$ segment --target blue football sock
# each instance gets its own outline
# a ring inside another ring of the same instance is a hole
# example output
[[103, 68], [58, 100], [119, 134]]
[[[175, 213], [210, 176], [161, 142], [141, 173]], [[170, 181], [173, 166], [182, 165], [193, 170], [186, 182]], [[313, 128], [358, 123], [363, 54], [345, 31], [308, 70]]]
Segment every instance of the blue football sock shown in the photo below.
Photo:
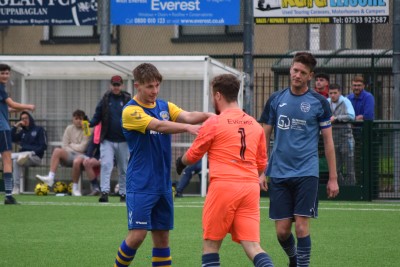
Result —
[[13, 182], [13, 178], [12, 173], [4, 173], [3, 176], [4, 181], [5, 193], [6, 197], [10, 197], [12, 196]]
[[295, 241], [293, 234], [291, 234], [287, 240], [283, 241], [278, 240], [281, 246], [287, 255], [288, 255], [291, 267], [292, 266], [296, 266], [297, 260], [297, 253]]
[[206, 254], [202, 255], [202, 267], [220, 267], [220, 261], [219, 254], [217, 253], [208, 253], [210, 254]]
[[311, 240], [310, 236], [308, 236], [301, 238], [297, 238], [297, 266], [300, 267], [308, 267], [310, 263], [311, 249]]
[[267, 253], [259, 253], [254, 257], [253, 262], [255, 267], [272, 267], [274, 266], [272, 262], [272, 261]]

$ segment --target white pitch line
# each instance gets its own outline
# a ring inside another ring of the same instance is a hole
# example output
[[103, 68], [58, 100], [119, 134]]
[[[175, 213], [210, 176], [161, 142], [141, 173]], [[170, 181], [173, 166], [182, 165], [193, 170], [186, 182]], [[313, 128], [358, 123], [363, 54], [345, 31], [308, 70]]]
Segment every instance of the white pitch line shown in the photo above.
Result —
[[108, 207], [112, 207], [119, 206], [123, 207], [126, 206], [125, 203], [99, 203], [79, 202], [20, 202], [22, 201], [18, 202], [22, 205], [41, 206], [93, 206], [102, 207], [100, 206]]
[[[40, 206], [81, 206], [104, 207], [124, 207], [127, 205], [124, 203], [101, 203], [79, 202], [21, 202], [20, 201], [21, 205]], [[366, 205], [358, 204], [355, 206], [379, 206], [380, 208], [372, 208], [366, 207], [368, 208], [352, 207], [329, 207], [319, 206], [319, 210], [347, 211], [372, 211], [395, 212], [400, 212], [400, 205]], [[203, 202], [187, 202], [183, 203], [175, 203], [174, 208], [203, 208]], [[260, 209], [269, 209], [269, 207], [261, 206]], [[350, 204], [345, 204], [344, 206], [353, 206]], [[399, 208], [392, 208], [397, 207]]]

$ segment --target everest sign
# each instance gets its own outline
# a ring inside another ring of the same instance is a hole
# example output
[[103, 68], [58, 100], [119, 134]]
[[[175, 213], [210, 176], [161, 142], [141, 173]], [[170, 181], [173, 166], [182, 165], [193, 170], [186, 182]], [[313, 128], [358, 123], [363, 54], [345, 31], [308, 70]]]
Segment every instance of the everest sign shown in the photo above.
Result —
[[111, 23], [114, 25], [217, 25], [240, 25], [240, 0], [182, 0], [178, 1], [174, 0], [111, 0]]

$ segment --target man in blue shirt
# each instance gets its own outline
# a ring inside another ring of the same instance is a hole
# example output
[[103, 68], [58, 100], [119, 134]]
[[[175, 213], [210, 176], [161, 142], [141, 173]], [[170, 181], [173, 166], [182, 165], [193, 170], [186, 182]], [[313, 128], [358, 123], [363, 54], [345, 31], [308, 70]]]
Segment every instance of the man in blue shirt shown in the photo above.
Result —
[[[266, 174], [270, 179], [270, 205], [269, 216], [275, 222], [277, 237], [279, 242], [289, 258], [289, 266], [309, 266], [311, 253], [310, 219], [318, 216], [318, 195], [319, 173], [318, 142], [321, 132], [324, 142], [324, 148], [329, 170], [329, 179], [327, 185], [327, 192], [328, 198], [335, 198], [339, 192], [331, 124], [331, 111], [328, 102], [325, 97], [308, 88], [308, 83], [313, 77], [316, 61], [312, 54], [304, 52], [300, 52], [295, 55], [290, 69], [291, 87], [275, 92], [268, 100], [260, 119], [266, 134], [267, 145], [270, 141], [272, 130], [274, 130], [274, 143], [268, 165]], [[297, 240], [297, 248], [291, 229], [294, 222]]]
[[356, 117], [356, 121], [369, 120], [374, 120], [374, 107], [375, 109], [374, 99], [373, 95], [365, 90], [365, 84], [363, 76], [358, 75], [353, 78], [352, 83], [352, 87], [353, 93], [347, 96], [351, 102], [354, 108]]

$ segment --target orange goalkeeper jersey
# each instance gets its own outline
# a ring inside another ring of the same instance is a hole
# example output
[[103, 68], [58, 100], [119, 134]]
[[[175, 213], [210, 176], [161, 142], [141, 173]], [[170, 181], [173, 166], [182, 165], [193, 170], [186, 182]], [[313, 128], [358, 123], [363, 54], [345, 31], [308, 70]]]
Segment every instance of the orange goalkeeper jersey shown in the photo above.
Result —
[[216, 116], [210, 117], [202, 126], [197, 137], [187, 152], [187, 159], [191, 162], [195, 162], [202, 158], [202, 156], [208, 151], [210, 183], [214, 180], [219, 180], [241, 182], [258, 182], [258, 171], [264, 171], [267, 164], [267, 152], [265, 135], [263, 129], [255, 119], [239, 109], [229, 109]]

